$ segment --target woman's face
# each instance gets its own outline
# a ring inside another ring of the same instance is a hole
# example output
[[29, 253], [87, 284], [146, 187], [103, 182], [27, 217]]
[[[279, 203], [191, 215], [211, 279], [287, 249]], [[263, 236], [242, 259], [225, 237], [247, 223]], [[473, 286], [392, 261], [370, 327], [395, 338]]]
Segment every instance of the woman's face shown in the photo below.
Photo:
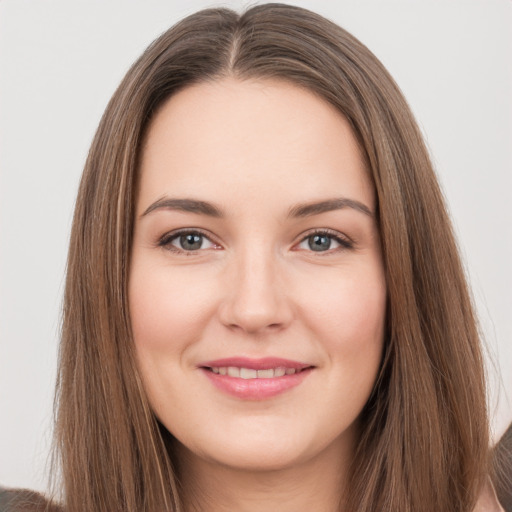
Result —
[[351, 453], [357, 431], [357, 419], [373, 387], [381, 359], [385, 318], [386, 288], [375, 213], [373, 186], [349, 124], [333, 107], [306, 90], [283, 82], [225, 80], [188, 87], [167, 100], [150, 125], [142, 153], [129, 286], [130, 313], [138, 359], [147, 395], [158, 418], [194, 458], [237, 468], [280, 469], [329, 453]]

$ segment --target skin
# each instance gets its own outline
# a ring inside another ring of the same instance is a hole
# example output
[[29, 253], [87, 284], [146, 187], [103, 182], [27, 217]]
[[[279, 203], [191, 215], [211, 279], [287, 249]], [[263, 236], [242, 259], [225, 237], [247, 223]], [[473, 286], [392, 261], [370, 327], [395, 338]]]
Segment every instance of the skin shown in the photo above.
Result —
[[[129, 287], [130, 313], [140, 369], [151, 406], [161, 422], [175, 436], [187, 510], [292, 511], [303, 510], [338, 511], [358, 434], [358, 417], [371, 392], [381, 361], [386, 303], [386, 287], [376, 221], [374, 189], [355, 138], [346, 119], [330, 105], [304, 89], [281, 81], [244, 81], [228, 78], [189, 87], [168, 99], [151, 122], [142, 153]], [[314, 367], [298, 386], [267, 400], [243, 400], [218, 390], [198, 366], [201, 362], [236, 356], [251, 357], [280, 357], [306, 363]], [[191, 199], [214, 203], [223, 213], [222, 217], [164, 207], [161, 199]], [[303, 216], [289, 216], [295, 206], [340, 198], [352, 200], [349, 206]], [[199, 249], [191, 251], [173, 234], [180, 229], [199, 230], [205, 234]], [[329, 231], [319, 252], [311, 249], [313, 231]]]

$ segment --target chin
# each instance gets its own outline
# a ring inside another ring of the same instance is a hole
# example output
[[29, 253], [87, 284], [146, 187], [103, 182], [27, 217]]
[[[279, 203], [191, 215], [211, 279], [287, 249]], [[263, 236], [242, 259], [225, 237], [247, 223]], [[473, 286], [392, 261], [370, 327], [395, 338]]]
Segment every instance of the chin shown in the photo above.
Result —
[[284, 470], [296, 466], [305, 459], [308, 458], [304, 450], [304, 446], [295, 446], [288, 444], [279, 446], [271, 445], [268, 443], [260, 443], [249, 446], [242, 446], [232, 445], [228, 451], [212, 454], [212, 459], [225, 466], [242, 471], [263, 472]]
[[201, 459], [212, 465], [227, 468], [238, 472], [253, 473], [275, 472], [281, 471], [296, 467], [307, 458], [300, 450], [295, 449], [283, 448], [275, 450], [264, 447], [250, 449], [236, 450], [232, 448], [222, 452], [215, 450], [195, 454]]
[[187, 438], [180, 442], [182, 452], [177, 455], [185, 455], [190, 463], [203, 461], [207, 464], [244, 472], [270, 472], [281, 471], [298, 467], [302, 464], [309, 462], [327, 452], [336, 453], [341, 459], [347, 447], [352, 445], [351, 427], [345, 433], [331, 440], [329, 434], [322, 436], [313, 436], [310, 432], [298, 431], [293, 432], [281, 430], [275, 435], [267, 429], [263, 428], [259, 431], [241, 431], [243, 435], [209, 436], [205, 443], [189, 443]]

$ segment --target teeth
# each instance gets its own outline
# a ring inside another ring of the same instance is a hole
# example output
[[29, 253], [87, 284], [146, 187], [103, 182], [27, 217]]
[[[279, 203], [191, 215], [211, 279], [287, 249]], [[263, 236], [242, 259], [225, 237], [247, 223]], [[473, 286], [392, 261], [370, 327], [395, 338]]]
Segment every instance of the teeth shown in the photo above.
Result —
[[236, 367], [228, 367], [227, 372], [228, 376], [233, 377], [240, 377], [240, 369]]
[[294, 368], [287, 368], [281, 367], [258, 370], [246, 368], [230, 367], [211, 367], [211, 372], [222, 375], [227, 375], [231, 377], [246, 379], [267, 378], [282, 377], [286, 375], [292, 375], [301, 371]]
[[251, 369], [241, 368], [240, 371], [240, 377], [244, 379], [253, 379], [257, 378], [257, 370]]
[[274, 369], [266, 369], [262, 370], [258, 370], [257, 373], [258, 378], [272, 378], [275, 376], [274, 373]]

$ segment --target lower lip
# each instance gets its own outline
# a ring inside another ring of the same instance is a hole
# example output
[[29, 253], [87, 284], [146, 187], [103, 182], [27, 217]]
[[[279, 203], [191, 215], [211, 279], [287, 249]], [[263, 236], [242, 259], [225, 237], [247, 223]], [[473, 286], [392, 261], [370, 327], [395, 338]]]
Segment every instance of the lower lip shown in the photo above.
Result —
[[312, 368], [305, 369], [295, 374], [272, 378], [254, 379], [244, 379], [217, 374], [207, 369], [201, 368], [203, 372], [218, 389], [228, 394], [243, 400], [263, 400], [271, 398], [298, 386], [311, 372]]

